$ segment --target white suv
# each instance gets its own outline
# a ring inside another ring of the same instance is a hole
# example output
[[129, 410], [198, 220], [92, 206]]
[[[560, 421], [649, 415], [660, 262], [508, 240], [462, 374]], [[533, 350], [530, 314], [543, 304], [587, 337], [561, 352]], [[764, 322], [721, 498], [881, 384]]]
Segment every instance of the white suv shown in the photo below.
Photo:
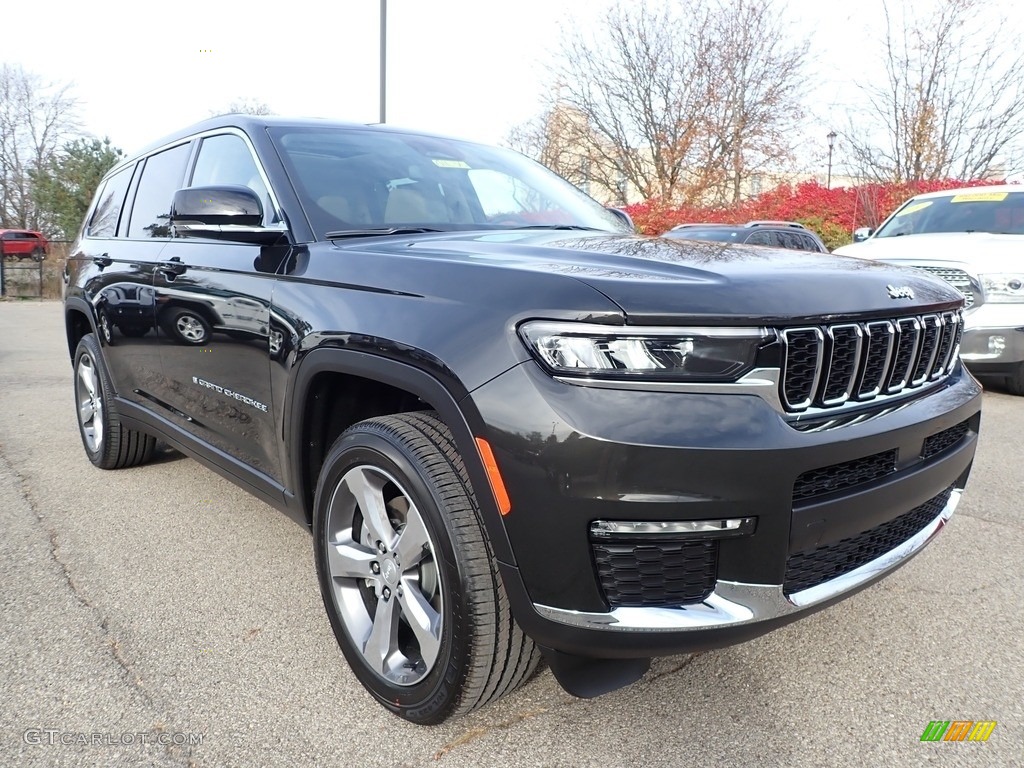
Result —
[[960, 357], [977, 374], [1004, 376], [1011, 392], [1024, 396], [1024, 223], [1024, 186], [1001, 185], [958, 189], [918, 195], [902, 205], [876, 230], [863, 241], [837, 249], [836, 253], [922, 269], [946, 280], [965, 295], [964, 333]]

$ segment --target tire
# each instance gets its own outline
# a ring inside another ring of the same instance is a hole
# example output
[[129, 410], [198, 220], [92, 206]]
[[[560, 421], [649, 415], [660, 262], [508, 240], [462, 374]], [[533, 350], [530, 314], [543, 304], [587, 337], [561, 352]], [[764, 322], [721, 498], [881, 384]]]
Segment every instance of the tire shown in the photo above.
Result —
[[[541, 654], [514, 621], [465, 468], [448, 428], [430, 411], [369, 419], [352, 426], [341, 435], [327, 455], [317, 485], [314, 513], [315, 559], [324, 603], [336, 638], [358, 680], [385, 708], [412, 722], [429, 726], [480, 707], [523, 684], [535, 670]], [[387, 514], [364, 515], [364, 506]]]
[[33, 261], [38, 262], [42, 262], [45, 258], [45, 251], [41, 248], [37, 248], [32, 251], [31, 257]]
[[1024, 396], [1024, 363], [1018, 363], [1015, 368], [1013, 374], [1007, 377], [1006, 381], [1008, 391], [1012, 394], [1019, 396]]
[[135, 466], [144, 463], [152, 456], [156, 441], [153, 437], [143, 432], [131, 429], [122, 425], [117, 412], [113, 389], [103, 362], [99, 345], [94, 335], [89, 332], [79, 341], [74, 358], [74, 375], [77, 413], [80, 433], [86, 453], [92, 463], [101, 469], [116, 469]]
[[163, 320], [163, 327], [165, 331], [171, 338], [188, 345], [202, 345], [209, 341], [212, 334], [212, 327], [206, 319], [194, 311], [183, 307], [177, 307], [169, 309]]
[[112, 345], [114, 341], [113, 336], [113, 324], [108, 313], [106, 308], [99, 310], [98, 317], [97, 329], [105, 344]]

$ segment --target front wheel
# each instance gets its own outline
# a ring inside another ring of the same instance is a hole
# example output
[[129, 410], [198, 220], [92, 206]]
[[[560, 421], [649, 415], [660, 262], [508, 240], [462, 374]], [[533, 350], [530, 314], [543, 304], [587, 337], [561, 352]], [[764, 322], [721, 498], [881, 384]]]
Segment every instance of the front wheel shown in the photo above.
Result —
[[1007, 385], [1008, 391], [1012, 394], [1020, 396], [1024, 396], [1024, 363], [1018, 363], [1015, 367], [1013, 373], [1007, 377]]
[[372, 419], [352, 426], [338, 439], [326, 457], [317, 487], [314, 516], [315, 557], [324, 603], [339, 644], [360, 683], [387, 709], [417, 724], [437, 724], [452, 716], [470, 712], [524, 683], [536, 668], [540, 654], [512, 618], [504, 588], [480, 520], [479, 510], [462, 460], [447, 427], [430, 412], [419, 412]]
[[82, 337], [77, 347], [74, 360], [75, 392], [79, 426], [84, 448], [91, 462], [102, 469], [112, 469], [134, 466], [145, 462], [152, 456], [156, 440], [151, 436], [123, 425], [117, 412], [113, 388], [102, 360], [100, 347], [94, 335], [90, 333]]

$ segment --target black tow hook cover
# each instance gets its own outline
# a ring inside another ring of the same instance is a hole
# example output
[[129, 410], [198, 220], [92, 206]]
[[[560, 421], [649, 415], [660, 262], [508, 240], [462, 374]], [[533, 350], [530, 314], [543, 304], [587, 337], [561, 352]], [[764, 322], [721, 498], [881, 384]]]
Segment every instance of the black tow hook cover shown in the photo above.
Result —
[[649, 670], [651, 658], [629, 659], [606, 659], [582, 657], [544, 647], [540, 648], [556, 680], [568, 693], [581, 698], [593, 698], [632, 684], [641, 678]]

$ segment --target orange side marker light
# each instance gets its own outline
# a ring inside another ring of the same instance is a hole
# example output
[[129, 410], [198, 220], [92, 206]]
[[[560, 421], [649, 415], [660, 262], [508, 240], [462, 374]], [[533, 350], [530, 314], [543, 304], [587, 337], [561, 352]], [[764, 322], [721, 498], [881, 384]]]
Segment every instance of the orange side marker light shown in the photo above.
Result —
[[486, 471], [490, 485], [502, 517], [506, 515], [511, 511], [511, 503], [492, 450], [489, 444], [485, 439], [477, 437], [475, 441]]

